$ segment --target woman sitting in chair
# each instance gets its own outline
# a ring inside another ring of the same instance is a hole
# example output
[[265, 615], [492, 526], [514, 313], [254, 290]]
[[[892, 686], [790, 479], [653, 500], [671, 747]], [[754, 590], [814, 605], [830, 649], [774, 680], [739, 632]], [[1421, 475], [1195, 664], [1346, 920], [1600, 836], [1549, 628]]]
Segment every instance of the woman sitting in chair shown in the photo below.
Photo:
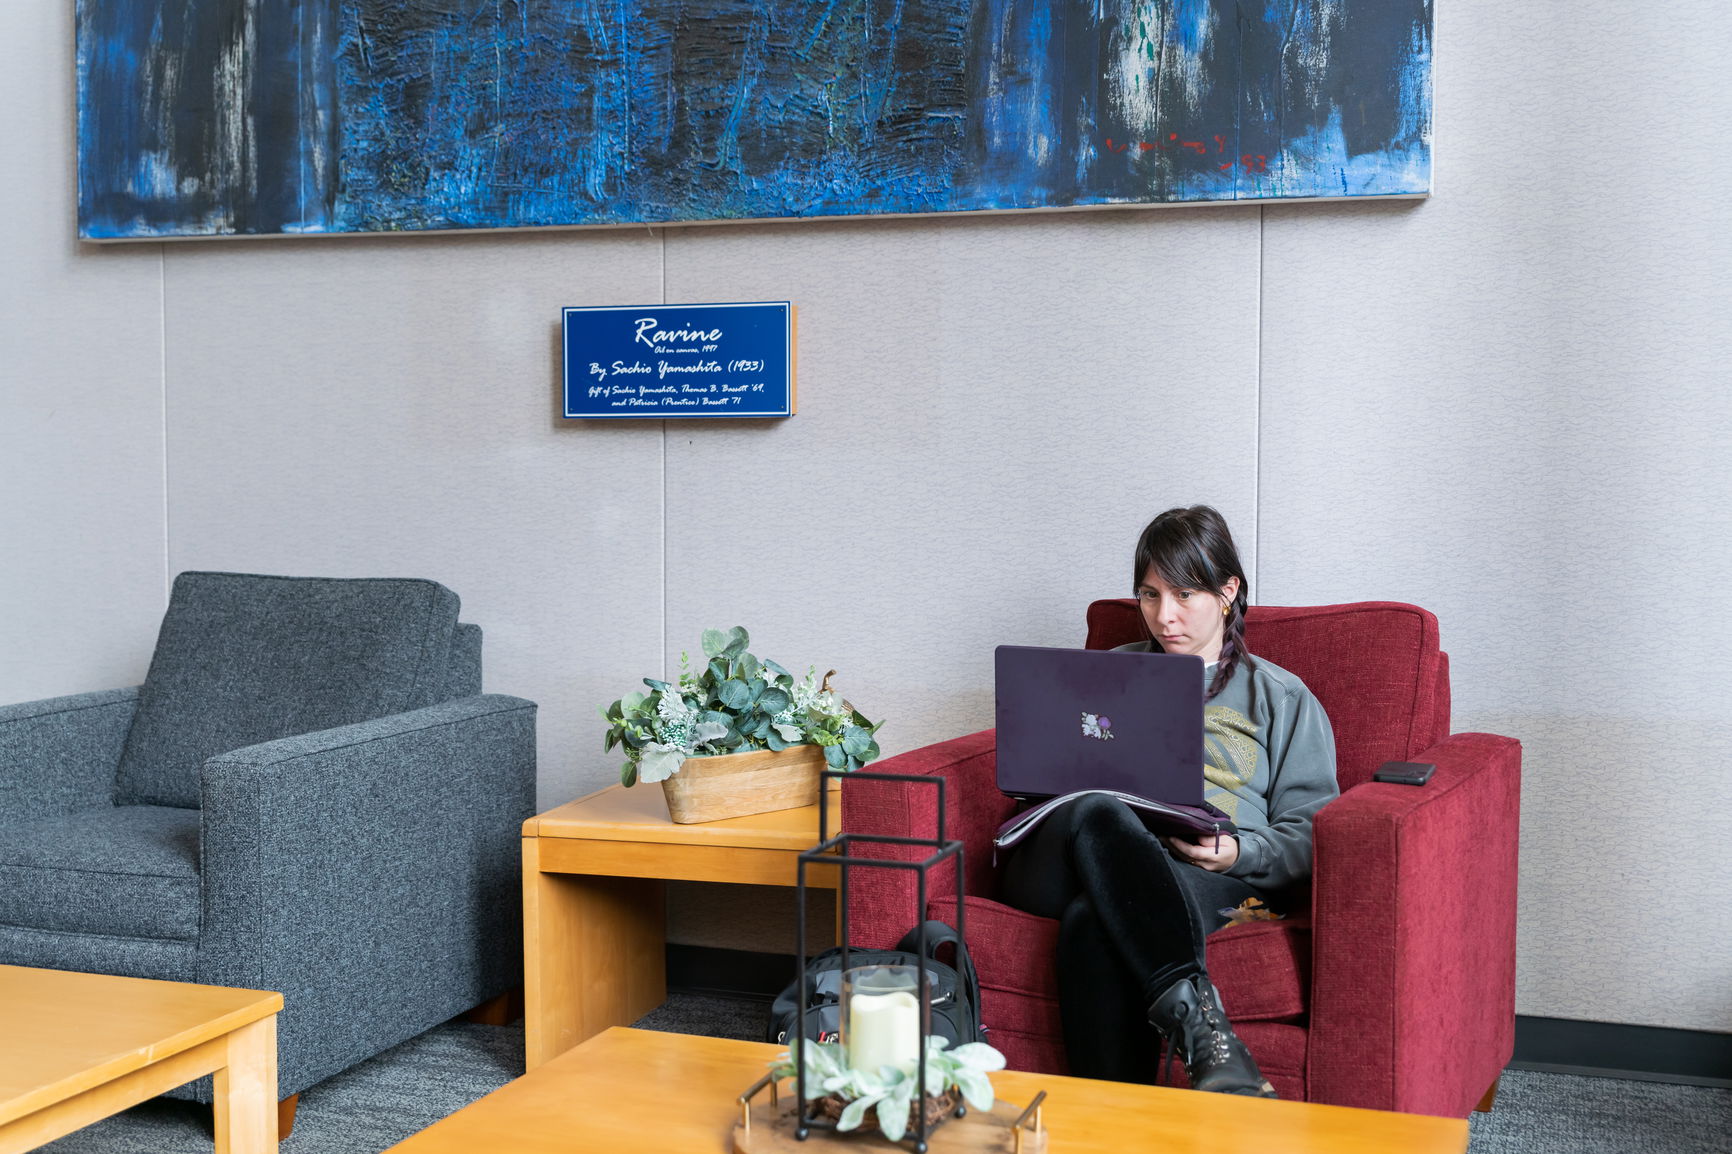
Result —
[[1206, 664], [1204, 799], [1232, 818], [1239, 836], [1161, 837], [1149, 830], [1134, 810], [1112, 797], [1091, 794], [1064, 805], [1010, 852], [1001, 890], [1008, 904], [1061, 922], [1057, 960], [1062, 1024], [1071, 1071], [1079, 1076], [1145, 1082], [1156, 1080], [1161, 1048], [1182, 1060], [1192, 1086], [1201, 1090], [1271, 1097], [1275, 1094], [1229, 1023], [1205, 967], [1204, 936], [1228, 923], [1228, 912], [1252, 897], [1276, 908], [1311, 875], [1314, 814], [1337, 794], [1333, 733], [1322, 707], [1298, 677], [1245, 651], [1243, 636], [1248, 595], [1243, 568], [1223, 517], [1211, 507], [1200, 506], [1163, 512], [1145, 528], [1137, 545], [1134, 574], [1138, 602], [1152, 640], [1120, 649], [1202, 656]]

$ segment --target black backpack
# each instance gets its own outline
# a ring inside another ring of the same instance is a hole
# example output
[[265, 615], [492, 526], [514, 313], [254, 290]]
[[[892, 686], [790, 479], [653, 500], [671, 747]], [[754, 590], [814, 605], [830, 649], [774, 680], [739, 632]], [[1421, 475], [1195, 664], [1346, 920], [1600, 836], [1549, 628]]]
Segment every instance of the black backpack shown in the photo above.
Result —
[[[909, 931], [894, 950], [849, 949], [848, 966], [923, 964], [932, 980], [932, 1035], [947, 1038], [951, 1046], [985, 1040], [986, 1029], [980, 1022], [978, 975], [958, 932], [942, 921], [925, 922], [927, 953], [924, 961], [918, 953], [919, 928]], [[839, 1041], [842, 952], [839, 946], [810, 958], [801, 981], [788, 986], [772, 1003], [766, 1037], [771, 1043], [785, 1044], [797, 1028], [800, 986], [806, 987], [806, 1036], [819, 1041]], [[955, 947], [955, 966], [937, 960], [938, 949], [947, 944]]]

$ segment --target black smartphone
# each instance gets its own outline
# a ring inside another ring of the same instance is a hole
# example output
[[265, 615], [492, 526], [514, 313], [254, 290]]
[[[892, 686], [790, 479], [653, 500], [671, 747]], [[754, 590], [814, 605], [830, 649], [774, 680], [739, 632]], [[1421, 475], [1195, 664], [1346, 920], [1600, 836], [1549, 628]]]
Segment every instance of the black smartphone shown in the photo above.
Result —
[[1435, 772], [1434, 763], [1398, 762], [1385, 762], [1374, 774], [1374, 781], [1417, 786], [1425, 784]]

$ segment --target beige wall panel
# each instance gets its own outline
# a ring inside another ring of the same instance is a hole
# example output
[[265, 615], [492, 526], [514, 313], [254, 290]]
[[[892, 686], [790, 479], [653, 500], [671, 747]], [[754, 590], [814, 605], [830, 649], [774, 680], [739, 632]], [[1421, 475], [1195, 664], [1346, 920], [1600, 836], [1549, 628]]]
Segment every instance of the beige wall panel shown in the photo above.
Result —
[[143, 677], [164, 601], [163, 464], [161, 403], [160, 254], [156, 245], [119, 250], [80, 245], [75, 238], [72, 5], [31, 2], [0, 5], [0, 107], [6, 108], [7, 128], [0, 135], [0, 423], [0, 604], [0, 704], [134, 683]]
[[1438, 6], [1438, 196], [1424, 205], [1271, 208], [1266, 222], [1261, 559], [1265, 600], [1292, 604], [1392, 597], [1435, 610], [1452, 657], [1456, 729], [1509, 733], [1525, 743], [1518, 1011], [1528, 1014], [1732, 1031], [1732, 931], [1724, 914], [1732, 850], [1721, 823], [1732, 810], [1732, 777], [1723, 769], [1732, 725], [1732, 628], [1714, 602], [1732, 580], [1732, 470], [1724, 443], [1732, 412], [1727, 386], [1732, 308], [1732, 158], [1697, 144], [1722, 137], [1732, 111], [1722, 60], [1729, 20], [1723, 5], [1696, 0], [1650, 13], [1602, 0], [1561, 9], [1480, 1]]

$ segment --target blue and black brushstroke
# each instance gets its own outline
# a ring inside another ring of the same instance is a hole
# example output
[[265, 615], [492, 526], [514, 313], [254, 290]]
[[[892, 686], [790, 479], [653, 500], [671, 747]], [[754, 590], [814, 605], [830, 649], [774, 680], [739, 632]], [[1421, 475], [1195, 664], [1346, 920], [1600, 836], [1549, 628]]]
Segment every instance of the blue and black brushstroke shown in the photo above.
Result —
[[940, 212], [1116, 204], [1422, 194], [1430, 188], [1430, 0], [539, 0], [79, 0], [80, 230], [85, 237], [386, 231]]

